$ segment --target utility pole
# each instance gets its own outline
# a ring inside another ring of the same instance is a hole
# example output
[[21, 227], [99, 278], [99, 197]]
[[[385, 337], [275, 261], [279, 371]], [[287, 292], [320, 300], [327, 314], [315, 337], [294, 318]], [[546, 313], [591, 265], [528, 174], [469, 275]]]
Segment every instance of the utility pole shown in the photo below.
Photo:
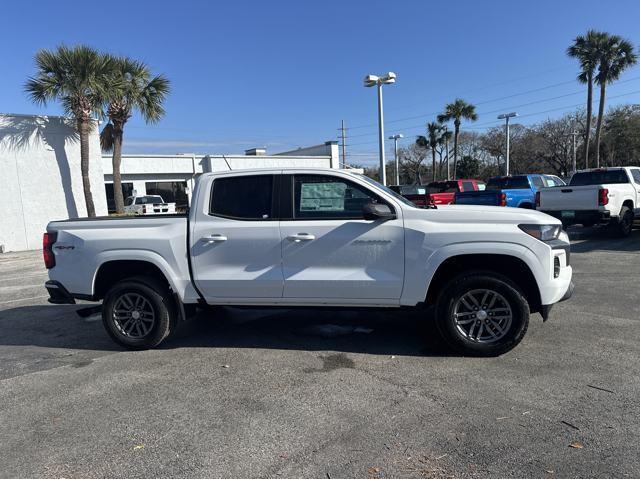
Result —
[[342, 166], [345, 167], [347, 166], [346, 153], [346, 129], [344, 120], [342, 120], [341, 123], [341, 136], [342, 162]]
[[504, 119], [505, 121], [506, 148], [506, 152], [505, 159], [506, 157], [505, 167], [505, 171], [506, 169], [505, 175], [508, 176], [509, 174], [510, 147], [510, 140], [509, 119], [518, 115], [515, 111], [510, 113], [502, 114], [497, 117], [499, 119]]
[[395, 185], [400, 185], [399, 167], [398, 148], [398, 139], [405, 137], [401, 134], [396, 134], [389, 137], [389, 139], [394, 139], [395, 167], [396, 181]]
[[577, 169], [577, 165], [576, 160], [577, 156], [576, 151], [576, 137], [579, 133], [575, 131], [569, 134], [572, 136], [573, 146], [572, 144], [573, 150], [573, 151], [572, 173], [575, 173]]

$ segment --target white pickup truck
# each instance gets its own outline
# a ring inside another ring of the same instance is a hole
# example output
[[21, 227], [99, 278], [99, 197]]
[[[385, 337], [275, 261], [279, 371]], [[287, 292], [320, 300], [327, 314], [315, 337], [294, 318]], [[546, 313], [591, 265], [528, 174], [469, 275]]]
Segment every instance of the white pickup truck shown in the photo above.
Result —
[[135, 195], [127, 198], [126, 197], [124, 210], [125, 214], [140, 215], [172, 214], [176, 213], [176, 203], [166, 203], [160, 195], [145, 195], [139, 196]]
[[434, 311], [437, 327], [449, 344], [466, 354], [499, 355], [518, 344], [527, 330], [530, 312], [539, 312], [545, 320], [553, 304], [569, 297], [573, 289], [568, 238], [557, 219], [532, 210], [471, 206], [444, 206], [431, 209], [418, 208], [395, 192], [362, 175], [331, 169], [263, 169], [204, 174], [198, 180], [188, 215], [94, 218], [50, 222], [44, 237], [43, 253], [50, 279], [46, 284], [52, 303], [73, 303], [77, 299], [102, 302], [103, 325], [114, 340], [127, 348], [157, 347], [197, 306], [230, 305], [354, 308], [419, 308]]
[[583, 170], [574, 173], [567, 187], [546, 188], [539, 191], [536, 198], [536, 206], [538, 210], [560, 219], [565, 226], [576, 224], [581, 224], [588, 227], [598, 224], [608, 224], [617, 235], [624, 237], [631, 233], [635, 217], [640, 219], [640, 167], [618, 167]]

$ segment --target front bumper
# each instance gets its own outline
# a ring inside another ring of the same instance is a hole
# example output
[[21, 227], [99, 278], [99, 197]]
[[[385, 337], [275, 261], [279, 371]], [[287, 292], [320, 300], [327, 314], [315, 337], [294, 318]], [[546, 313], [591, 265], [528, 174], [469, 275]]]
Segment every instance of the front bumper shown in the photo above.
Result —
[[[567, 300], [571, 298], [573, 294], [575, 287], [573, 281], [571, 281], [565, 293], [562, 297], [558, 302], [562, 302]], [[540, 312], [544, 322], [549, 318], [549, 315], [554, 304], [550, 304], [546, 305], [542, 305]]]
[[76, 304], [74, 297], [69, 292], [59, 281], [49, 280], [45, 282], [45, 287], [49, 294], [48, 302], [55, 304]]

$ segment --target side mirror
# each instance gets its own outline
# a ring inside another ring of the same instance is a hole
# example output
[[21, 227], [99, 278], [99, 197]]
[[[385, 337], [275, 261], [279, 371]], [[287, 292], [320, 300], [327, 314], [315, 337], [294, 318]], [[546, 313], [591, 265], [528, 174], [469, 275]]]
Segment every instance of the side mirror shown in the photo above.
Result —
[[388, 220], [397, 218], [395, 214], [388, 205], [384, 204], [376, 203], [368, 203], [363, 206], [363, 213], [364, 219], [369, 220]]

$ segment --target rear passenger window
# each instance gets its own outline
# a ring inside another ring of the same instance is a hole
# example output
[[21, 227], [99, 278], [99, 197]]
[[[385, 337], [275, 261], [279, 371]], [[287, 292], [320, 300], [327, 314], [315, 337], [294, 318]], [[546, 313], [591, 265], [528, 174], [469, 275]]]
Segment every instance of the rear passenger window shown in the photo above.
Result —
[[463, 180], [462, 185], [462, 191], [466, 192], [470, 191], [474, 191], [474, 186], [473, 182], [464, 182]]
[[537, 189], [543, 188], [547, 186], [543, 180], [542, 177], [537, 176], [533, 176], [531, 179], [534, 185]]
[[631, 172], [633, 178], [635, 183], [638, 184], [640, 184], [640, 169], [632, 169]]
[[210, 208], [211, 215], [244, 220], [268, 220], [272, 218], [273, 175], [258, 175], [254, 176], [243, 176], [228, 178], [219, 178], [214, 180], [212, 190]]

